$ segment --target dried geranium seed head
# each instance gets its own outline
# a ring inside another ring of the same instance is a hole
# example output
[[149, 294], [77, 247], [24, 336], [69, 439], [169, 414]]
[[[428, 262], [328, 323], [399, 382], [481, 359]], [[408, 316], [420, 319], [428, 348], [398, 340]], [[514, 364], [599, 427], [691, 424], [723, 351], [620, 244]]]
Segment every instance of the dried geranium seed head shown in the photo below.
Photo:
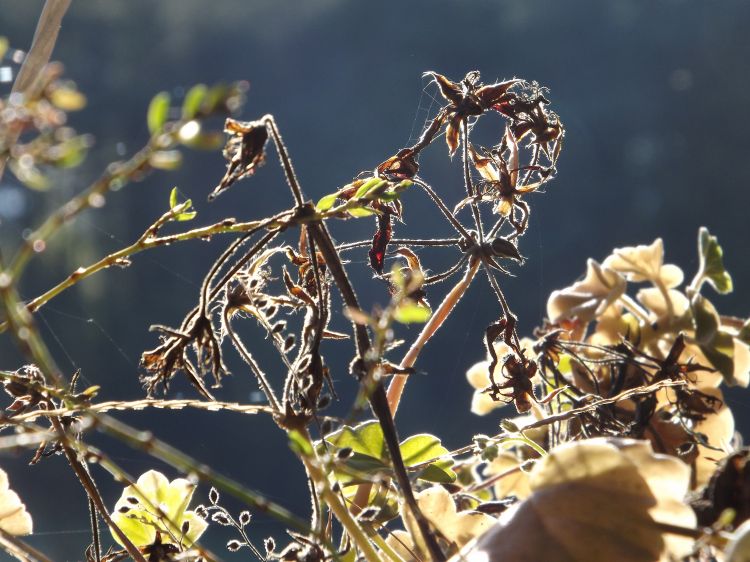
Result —
[[286, 327], [286, 322], [284, 321], [279, 321], [279, 322], [273, 325], [271, 329], [271, 333], [277, 334], [281, 333]]
[[252, 516], [250, 512], [248, 511], [242, 511], [239, 516], [239, 519], [240, 525], [244, 527], [244, 526], [248, 525], [251, 521]]
[[181, 527], [181, 531], [183, 535], [186, 535], [188, 532], [190, 528], [190, 524], [189, 520], [185, 520], [182, 524]]
[[223, 526], [231, 526], [231, 521], [226, 513], [222, 511], [218, 511], [211, 516], [211, 520]]
[[271, 537], [267, 537], [264, 541], [264, 547], [267, 555], [269, 555], [273, 553], [275, 549], [275, 540]]
[[339, 450], [336, 455], [339, 460], [346, 460], [352, 456], [353, 452], [352, 448], [348, 447], [346, 447]]
[[512, 242], [501, 237], [497, 237], [492, 240], [490, 246], [494, 256], [513, 259], [519, 261], [523, 261], [522, 257], [519, 253], [517, 247]]
[[359, 519], [367, 521], [373, 520], [380, 513], [380, 509], [376, 507], [371, 506], [362, 511], [359, 516]]
[[331, 402], [331, 396], [328, 394], [323, 394], [318, 401], [317, 405], [317, 409], [320, 410], [325, 409]]
[[226, 547], [230, 552], [236, 552], [242, 547], [242, 543], [239, 541], [234, 539], [227, 542]]
[[216, 488], [212, 487], [209, 492], [209, 501], [214, 505], [218, 504], [219, 498], [219, 494]]
[[327, 419], [322, 422], [321, 427], [321, 435], [325, 435], [331, 432], [333, 424], [330, 419]]
[[294, 346], [295, 342], [295, 336], [292, 334], [285, 339], [283, 347], [283, 351], [286, 352], [290, 351]]
[[274, 305], [270, 305], [263, 309], [263, 312], [266, 318], [266, 319], [270, 319], [274, 317], [278, 310], [278, 307]]

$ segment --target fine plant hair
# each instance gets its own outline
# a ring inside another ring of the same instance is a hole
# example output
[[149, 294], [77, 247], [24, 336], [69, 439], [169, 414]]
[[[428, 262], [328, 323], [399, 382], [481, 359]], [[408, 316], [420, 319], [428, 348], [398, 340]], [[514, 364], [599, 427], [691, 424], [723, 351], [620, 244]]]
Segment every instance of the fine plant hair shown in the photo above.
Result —
[[[693, 540], [695, 557], [712, 554], [727, 546], [723, 533], [742, 522], [727, 519], [723, 509], [707, 493], [699, 465], [707, 450], [727, 457], [726, 443], [715, 443], [700, 425], [726, 407], [717, 389], [720, 382], [743, 385], [738, 353], [726, 349], [750, 341], [750, 329], [743, 319], [719, 315], [701, 292], [704, 285], [731, 291], [731, 279], [722, 267], [721, 248], [705, 228], [699, 234], [701, 268], [685, 291], [687, 304], [673, 292], [680, 282], [662, 265], [662, 244], [617, 250], [603, 264], [589, 262], [589, 275], [572, 286], [550, 295], [548, 315], [529, 341], [518, 333], [518, 319], [502, 287], [510, 264], [523, 275], [525, 243], [535, 199], [553, 185], [566, 133], [545, 86], [519, 78], [484, 84], [477, 70], [454, 80], [430, 70], [425, 75], [436, 87], [443, 101], [414, 144], [372, 159], [372, 170], [353, 174], [351, 182], [312, 201], [273, 115], [258, 115], [254, 120], [236, 119], [246, 96], [246, 83], [197, 85], [177, 101], [162, 91], [146, 110], [150, 139], [127, 160], [110, 164], [98, 179], [48, 216], [11, 254], [3, 249], [0, 265], [1, 331], [12, 338], [27, 362], [23, 365], [1, 365], [0, 377], [10, 400], [0, 421], [0, 449], [29, 449], [32, 464], [64, 456], [89, 502], [91, 538], [80, 554], [88, 560], [219, 560], [194, 537], [197, 521], [229, 529], [233, 536], [226, 551], [262, 560], [442, 560], [461, 555], [462, 548], [482, 549], [481, 534], [467, 520], [497, 523], [496, 516], [525, 500], [498, 487], [542, 465], [559, 447], [605, 439], [648, 443], [689, 470], [701, 525], [653, 521], [654, 532]], [[153, 325], [154, 348], [142, 352], [140, 380], [145, 394], [140, 400], [98, 401], [99, 386], [80, 388], [80, 374], [60, 369], [38, 328], [35, 312], [79, 282], [107, 268], [131, 266], [131, 257], [195, 239], [225, 246], [214, 263], [208, 263], [193, 305], [178, 325]], [[134, 242], [64, 276], [59, 283], [31, 299], [19, 298], [24, 271], [63, 227], [84, 212], [103, 206], [113, 192], [153, 171], [174, 169], [183, 147], [217, 150], [223, 145], [226, 170], [216, 170], [216, 185], [205, 190], [209, 204], [240, 182], [250, 192], [264, 165], [280, 165], [289, 192], [288, 208], [267, 217], [227, 217], [207, 225], [186, 227], [199, 218], [191, 200], [181, 201], [173, 189], [163, 213]], [[423, 352], [479, 276], [487, 277], [486, 305], [495, 307], [497, 317], [483, 333], [488, 358], [478, 372], [477, 403], [510, 404], [528, 417], [503, 420], [498, 435], [465, 435], [467, 445], [450, 452], [431, 434], [405, 437], [399, 432], [395, 414]], [[119, 412], [200, 409], [218, 416], [233, 412], [251, 415], [240, 423], [268, 415], [305, 469], [310, 511], [298, 514], [117, 416]], [[65, 113], [81, 108], [83, 96], [63, 78], [60, 64], [37, 59], [30, 84], [2, 100], [2, 166], [31, 187], [46, 188], [45, 170], [77, 163], [91, 144], [88, 137], [63, 126]], [[173, 513], [146, 493], [145, 482], [164, 476], [131, 476], [106, 452], [91, 443], [95, 430], [165, 463], [189, 479], [169, 484], [185, 488], [199, 484], [198, 495], [208, 500], [186, 512], [193, 487], [180, 511]], [[349, 341], [348, 371], [358, 384], [346, 418], [326, 415], [329, 404], [340, 401], [328, 339]], [[417, 236], [398, 237], [412, 198], [423, 197], [454, 234], [436, 238], [427, 223]], [[463, 172], [461, 197], [451, 201], [446, 194], [455, 192], [420, 165], [421, 153], [437, 149]], [[360, 306], [363, 289], [353, 282], [352, 269], [363, 267], [345, 256], [357, 252], [366, 254], [372, 276], [380, 283], [370, 311]], [[221, 390], [226, 376], [250, 376], [265, 399], [263, 405], [240, 403]], [[246, 530], [257, 512], [276, 518], [289, 531], [257, 546]], [[20, 560], [52, 559], [1, 526], [0, 545]], [[372, 239], [336, 240], [330, 224], [374, 224]], [[96, 484], [106, 474], [128, 486], [117, 510]], [[434, 271], [419, 255], [426, 246], [458, 257], [443, 271]], [[627, 284], [648, 281], [661, 300], [660, 316], [652, 300], [626, 294]], [[399, 323], [420, 326], [403, 356], [397, 355]], [[429, 498], [447, 494], [453, 527], [442, 522]], [[177, 378], [184, 377], [195, 392], [188, 398], [174, 399], [170, 387]], [[496, 144], [486, 147], [471, 141], [478, 126], [490, 129]], [[252, 322], [267, 334], [250, 342], [237, 327]], [[330, 326], [340, 308], [348, 321], [348, 332], [338, 332]], [[267, 368], [260, 345], [278, 355], [282, 367]], [[236, 515], [222, 505], [222, 497], [233, 496], [244, 507]], [[505, 471], [483, 472], [500, 458], [513, 459]], [[244, 365], [229, 373], [227, 355]], [[210, 129], [220, 119], [225, 135]], [[713, 387], [700, 377], [717, 375]]]

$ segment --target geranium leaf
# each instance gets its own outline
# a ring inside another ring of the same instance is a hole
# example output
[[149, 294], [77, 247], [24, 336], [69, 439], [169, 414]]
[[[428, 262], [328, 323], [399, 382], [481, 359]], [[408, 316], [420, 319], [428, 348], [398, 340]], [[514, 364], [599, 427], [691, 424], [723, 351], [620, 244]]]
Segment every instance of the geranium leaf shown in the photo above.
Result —
[[700, 264], [699, 269], [700, 283], [707, 281], [715, 290], [721, 294], [725, 294], [730, 293], [733, 289], [733, 283], [731, 277], [724, 267], [723, 260], [723, 251], [718, 242], [717, 237], [710, 234], [707, 228], [701, 227], [699, 231], [699, 254]]

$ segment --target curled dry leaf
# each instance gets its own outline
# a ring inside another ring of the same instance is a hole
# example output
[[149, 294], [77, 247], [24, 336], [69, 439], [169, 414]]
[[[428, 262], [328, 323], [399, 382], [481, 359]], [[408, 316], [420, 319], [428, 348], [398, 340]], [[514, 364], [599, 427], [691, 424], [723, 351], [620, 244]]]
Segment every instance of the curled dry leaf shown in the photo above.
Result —
[[562, 445], [536, 463], [530, 474], [531, 496], [505, 513], [492, 529], [465, 547], [453, 560], [474, 562], [498, 560], [562, 562], [616, 560], [622, 562], [641, 562], [676, 559], [689, 554], [693, 540], [664, 532], [656, 522], [690, 529], [695, 527], [695, 513], [682, 501], [688, 489], [690, 470], [684, 463], [671, 457], [654, 454], [647, 442], [624, 439], [596, 438]]
[[591, 321], [621, 296], [626, 291], [626, 281], [619, 273], [600, 264], [590, 258], [587, 262], [587, 270], [585, 278], [564, 289], [553, 291], [547, 302], [547, 315], [552, 323], [575, 317], [584, 322]]
[[30, 514], [26, 511], [26, 507], [15, 492], [9, 488], [9, 483], [7, 474], [4, 470], [0, 469], [0, 529], [6, 533], [13, 535], [27, 535], [33, 533], [33, 524]]
[[[489, 515], [473, 511], [465, 511], [457, 512], [455, 503], [449, 492], [441, 486], [433, 486], [416, 495], [417, 502], [422, 513], [430, 524], [449, 545], [450, 549], [454, 552], [475, 537], [479, 536], [495, 524], [497, 520]], [[424, 545], [414, 543], [407, 533], [400, 531], [396, 531], [385, 541], [407, 562], [430, 559], [423, 553], [428, 552]], [[409, 512], [404, 512], [404, 519], [408, 527], [412, 529], [411, 537], [421, 537], [416, 522]], [[415, 558], [414, 554], [418, 554], [421, 558]]]

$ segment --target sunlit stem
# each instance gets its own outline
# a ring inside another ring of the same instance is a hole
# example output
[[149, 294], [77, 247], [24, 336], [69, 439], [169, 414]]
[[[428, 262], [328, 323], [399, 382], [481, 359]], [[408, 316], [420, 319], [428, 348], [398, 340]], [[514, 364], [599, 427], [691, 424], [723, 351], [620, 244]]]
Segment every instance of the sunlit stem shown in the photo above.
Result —
[[[382, 562], [371, 541], [349, 511], [339, 496], [331, 487], [328, 474], [321, 468], [317, 457], [312, 458], [302, 453], [300, 456], [310, 477], [314, 481], [321, 499], [325, 502], [345, 529], [350, 538], [368, 562]], [[315, 456], [314, 449], [308, 434], [299, 431], [300, 436], [306, 439]]]
[[[480, 261], [474, 259], [470, 264], [461, 280], [450, 290], [423, 328], [421, 332], [402, 360], [400, 365], [403, 369], [413, 367], [422, 349], [447, 319], [453, 309], [468, 289], [478, 270]], [[395, 375], [392, 380], [387, 390], [388, 403], [391, 413], [395, 417], [408, 376], [404, 375]]]
[[619, 297], [619, 302], [621, 302], [626, 309], [636, 317], [640, 321], [644, 324], [649, 324], [650, 322], [648, 312], [637, 303], [633, 298], [626, 294], [624, 294]]
[[473, 239], [460, 222], [455, 217], [442, 200], [429, 185], [420, 178], [416, 177], [413, 180], [415, 184], [422, 188], [428, 195], [445, 217], [457, 231], [457, 232], [463, 236], [465, 240], [471, 241]]
[[297, 207], [301, 207], [304, 203], [304, 199], [300, 185], [296, 175], [290, 158], [282, 137], [277, 127], [274, 117], [269, 114], [260, 119], [265, 123], [270, 133], [276, 147], [284, 172], [287, 182], [292, 192]]
[[[291, 211], [275, 216], [269, 223], [269, 220], [237, 223], [234, 219], [225, 219], [215, 224], [172, 235], [158, 236], [151, 234], [153, 230], [153, 225], [134, 243], [105, 257], [91, 265], [79, 268], [64, 280], [41, 295], [28, 302], [26, 306], [29, 312], [34, 312], [61, 293], [84, 279], [100, 271], [117, 265], [126, 264], [128, 258], [143, 251], [162, 246], [193, 239], [203, 239], [215, 235], [229, 233], [242, 233], [251, 234], [265, 227], [273, 225], [292, 213]], [[0, 333], [4, 332], [8, 327], [7, 321], [0, 324]], [[172, 215], [167, 212], [160, 220]]]
[[467, 119], [461, 120], [462, 138], [462, 153], [465, 185], [467, 196], [471, 199], [470, 204], [479, 239], [479, 243], [482, 244], [484, 240], [483, 226], [481, 221], [481, 217], [479, 209], [475, 199], [475, 191], [472, 180], [471, 175], [468, 145], [469, 147], [469, 132]]

